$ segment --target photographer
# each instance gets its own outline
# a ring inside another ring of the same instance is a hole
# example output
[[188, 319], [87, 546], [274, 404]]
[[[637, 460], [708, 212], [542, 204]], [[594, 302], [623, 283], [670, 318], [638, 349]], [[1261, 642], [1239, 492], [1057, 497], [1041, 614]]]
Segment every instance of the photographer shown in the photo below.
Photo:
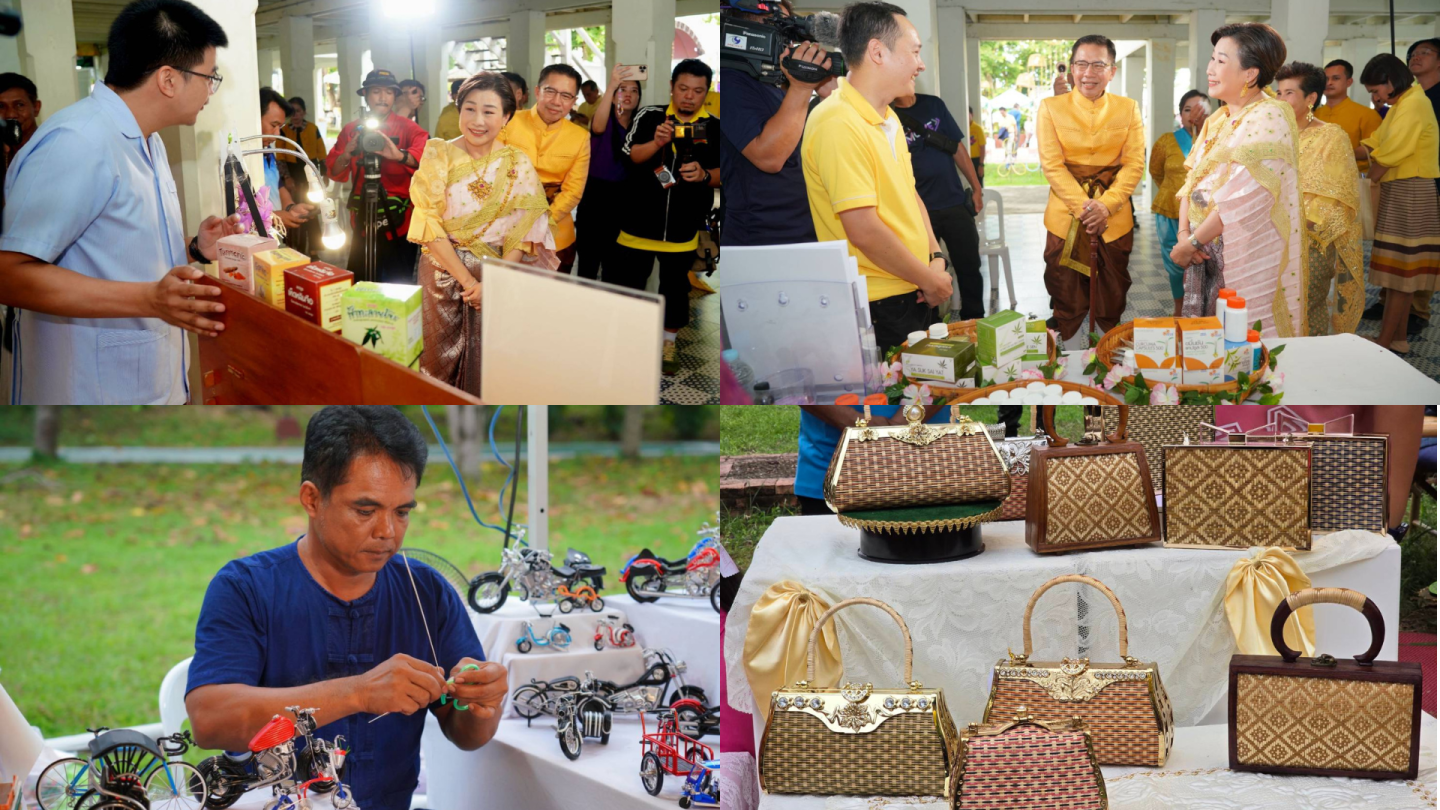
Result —
[[[345, 124], [327, 158], [327, 170], [333, 181], [346, 182], [354, 176], [355, 182], [349, 205], [356, 236], [351, 243], [349, 269], [353, 272], [361, 269], [369, 242], [373, 240], [375, 261], [373, 281], [415, 284], [416, 247], [406, 240], [411, 212], [410, 183], [424, 150], [428, 135], [418, 124], [392, 112], [400, 85], [390, 71], [376, 69], [369, 73], [358, 93], [363, 96], [370, 115]], [[362, 191], [366, 177], [363, 166], [363, 153], [368, 151], [379, 157], [379, 177], [383, 193], [377, 209], [373, 232], [364, 233]], [[380, 123], [374, 132], [381, 135], [368, 146], [360, 136], [367, 117]]]
[[15, 73], [2, 73], [0, 77], [0, 120], [18, 123], [18, 138], [11, 143], [12, 133], [7, 129], [0, 136], [0, 150], [9, 158], [13, 158], [27, 143], [38, 127], [37, 117], [42, 109], [35, 84], [25, 76]]
[[[815, 241], [814, 226], [808, 217], [795, 215], [807, 209], [806, 187], [800, 160], [800, 144], [811, 98], [820, 83], [799, 82], [783, 64], [783, 59], [792, 57], [830, 69], [832, 61], [822, 46], [812, 42], [802, 42], [785, 48], [780, 69], [786, 80], [784, 88], [763, 83], [744, 70], [722, 67], [722, 81], [726, 89], [727, 114], [722, 128], [721, 169], [727, 194], [726, 205], [727, 222], [721, 238], [721, 247], [789, 244]], [[764, 23], [765, 16], [728, 10], [725, 14]], [[791, 16], [790, 0], [781, 0], [782, 14]]]
[[[905, 131], [918, 191], [931, 221], [936, 238], [944, 243], [960, 294], [959, 317], [964, 320], [983, 317], [985, 312], [980, 264], [979, 241], [975, 220], [983, 206], [981, 186], [970, 159], [963, 147], [964, 135], [941, 98], [927, 94], [913, 94], [897, 98], [891, 105]], [[960, 173], [970, 183], [969, 191], [961, 184]]]
[[701, 228], [714, 203], [714, 189], [719, 187], [718, 120], [702, 108], [714, 74], [710, 67], [697, 59], [685, 59], [672, 70], [670, 106], [648, 106], [637, 112], [622, 151], [633, 163], [629, 184], [629, 207], [621, 217], [621, 232], [614, 250], [614, 274], [606, 265], [607, 280], [634, 289], [643, 289], [658, 258], [660, 266], [660, 294], [665, 298], [663, 371], [670, 375], [679, 370], [675, 344], [677, 332], [689, 322], [689, 271], [694, 262]]

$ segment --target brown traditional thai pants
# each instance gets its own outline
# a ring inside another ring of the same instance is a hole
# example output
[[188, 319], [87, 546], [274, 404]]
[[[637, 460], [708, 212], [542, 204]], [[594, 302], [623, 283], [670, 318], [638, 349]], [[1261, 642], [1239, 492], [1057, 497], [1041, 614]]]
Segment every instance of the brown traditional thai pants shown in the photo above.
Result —
[[[1091, 278], [1061, 264], [1061, 254], [1066, 239], [1048, 232], [1043, 256], [1045, 264], [1044, 281], [1051, 298], [1051, 304], [1061, 337], [1068, 340], [1081, 328], [1085, 328], [1089, 313], [1091, 294]], [[1098, 248], [1099, 268], [1094, 280], [1095, 330], [1103, 334], [1118, 324], [1125, 308], [1128, 291], [1131, 285], [1128, 263], [1133, 244], [1133, 230], [1109, 243], [1101, 241]], [[1075, 245], [1072, 258], [1089, 265], [1089, 238], [1082, 232]]]

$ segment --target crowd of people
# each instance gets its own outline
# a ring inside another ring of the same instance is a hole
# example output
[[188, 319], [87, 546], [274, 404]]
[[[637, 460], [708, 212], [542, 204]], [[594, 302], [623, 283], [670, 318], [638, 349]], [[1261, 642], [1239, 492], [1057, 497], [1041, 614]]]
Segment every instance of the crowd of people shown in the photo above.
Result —
[[[1219, 288], [1234, 289], [1268, 338], [1355, 332], [1364, 309], [1366, 281], [1383, 290], [1382, 303], [1364, 314], [1382, 321], [1378, 342], [1401, 354], [1409, 350], [1406, 334], [1424, 324], [1440, 270], [1440, 39], [1415, 42], [1404, 61], [1388, 53], [1372, 58], [1357, 77], [1371, 95], [1374, 109], [1348, 99], [1354, 68], [1340, 59], [1321, 67], [1286, 60], [1285, 42], [1272, 27], [1259, 23], [1226, 24], [1212, 33], [1205, 91], [1191, 90], [1179, 100], [1179, 127], [1158, 136], [1147, 164], [1155, 185], [1152, 207], [1177, 318], [1214, 315]], [[968, 140], [941, 98], [915, 93], [915, 79], [925, 68], [919, 35], [903, 9], [885, 2], [858, 2], [844, 7], [838, 39], [848, 74], [820, 85], [795, 81], [773, 88], [737, 70], [724, 73], [729, 101], [722, 158], [728, 197], [724, 245], [769, 245], [845, 239], [867, 280], [871, 318], [882, 351], [939, 319], [935, 308], [958, 290], [960, 318], [984, 314], [975, 217], [983, 207], [985, 131], [970, 110]], [[1070, 349], [1089, 345], [1089, 333], [1116, 327], [1127, 306], [1135, 219], [1131, 199], [1147, 171], [1143, 115], [1137, 101], [1107, 92], [1118, 62], [1114, 42], [1094, 34], [1074, 41], [1067, 70], [1055, 74], [1055, 95], [1041, 100], [1033, 118], [1034, 137], [1050, 194], [1045, 211], [1044, 280], [1053, 313], [1049, 323]], [[1030, 126], [1006, 111], [998, 147], [1009, 150]], [[785, 55], [828, 66], [826, 51], [807, 42]], [[1371, 226], [1365, 224], [1370, 186], [1379, 186]], [[781, 213], [805, 207], [809, 221]]]
[[[265, 154], [264, 175], [251, 183], [265, 190], [269, 215], [287, 244], [312, 256], [320, 250], [318, 207], [310, 202], [306, 158], [346, 191], [353, 232], [347, 266], [360, 278], [421, 285], [425, 290], [423, 371], [478, 395], [482, 259], [497, 258], [643, 290], [657, 263], [664, 306], [664, 372], [676, 372], [676, 334], [689, 322], [689, 278], [720, 182], [718, 147], [705, 119], [719, 119], [713, 72], [702, 60], [685, 59], [670, 73], [670, 103], [641, 107], [645, 66], [616, 65], [604, 89], [567, 64], [548, 65], [530, 83], [519, 73], [481, 73], [453, 83], [432, 137], [420, 115], [428, 97], [424, 84], [380, 68], [370, 71], [357, 93], [364, 98], [363, 114], [343, 125], [329, 149], [304, 100], [261, 88], [259, 113], [266, 145], [303, 154]], [[33, 82], [16, 74], [0, 74], [0, 119], [19, 134], [0, 138], [8, 171], [0, 259], [0, 302], [9, 308], [3, 343], [17, 358], [11, 397], [16, 402], [186, 402], [184, 329], [214, 337], [222, 329], [210, 288], [190, 289], [203, 273], [189, 264], [214, 261], [216, 240], [244, 228], [242, 216], [208, 218], [187, 246], [175, 184], [158, 130], [175, 125], [191, 125], [223, 80], [215, 69], [216, 50], [230, 45], [220, 24], [186, 0], [134, 0], [120, 12], [109, 34], [107, 74], [87, 98], [36, 123], [42, 106]], [[95, 178], [115, 177], [112, 194], [95, 194]], [[119, 247], [132, 259], [121, 266], [103, 260]], [[126, 379], [89, 373], [99, 367]]]

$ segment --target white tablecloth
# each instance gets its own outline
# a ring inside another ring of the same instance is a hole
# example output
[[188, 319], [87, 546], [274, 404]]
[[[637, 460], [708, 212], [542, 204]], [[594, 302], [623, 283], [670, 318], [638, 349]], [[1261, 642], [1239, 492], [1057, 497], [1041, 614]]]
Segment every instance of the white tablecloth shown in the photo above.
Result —
[[652, 603], [637, 603], [627, 595], [606, 596], [607, 604], [623, 610], [631, 617], [641, 644], [646, 647], [670, 649], [677, 661], [685, 661], [688, 666], [685, 675], [687, 683], [701, 686], [712, 705], [718, 704], [721, 666], [719, 651], [719, 616], [711, 607], [708, 599], [698, 600], [668, 599], [663, 597]]
[[1266, 340], [1267, 346], [1287, 345], [1278, 361], [1278, 370], [1285, 373], [1284, 390], [1285, 402], [1309, 405], [1411, 404], [1428, 405], [1440, 402], [1440, 383], [1427, 377], [1389, 350], [1355, 334]]
[[[1420, 771], [1415, 781], [1381, 781], [1257, 774], [1228, 771], [1227, 726], [1210, 725], [1176, 729], [1175, 747], [1163, 770], [1103, 765], [1110, 810], [1152, 810], [1156, 808], [1185, 808], [1189, 810], [1406, 810], [1436, 807], [1436, 721], [1422, 712]], [[943, 800], [922, 803], [850, 797], [785, 796], [760, 794], [759, 807], [765, 810], [897, 810], [904, 809], [947, 810]], [[731, 764], [727, 759], [723, 778], [731, 777]]]
[[[585, 739], [580, 759], [569, 762], [560, 751], [553, 718], [540, 718], [528, 729], [522, 719], [504, 718], [496, 737], [475, 753], [460, 752], [444, 738], [432, 714], [421, 741], [427, 769], [429, 807], [433, 810], [474, 810], [478, 808], [503, 808], [507, 810], [626, 810], [675, 807], [684, 779], [666, 774], [659, 797], [648, 795], [639, 777], [641, 724], [635, 715], [616, 715], [609, 743], [602, 746], [597, 739]], [[719, 742], [712, 734], [701, 741], [715, 749]], [[654, 731], [654, 718], [646, 718], [647, 729]]]
[[[1127, 613], [1130, 655], [1157, 663], [1179, 727], [1201, 724], [1226, 693], [1228, 660], [1236, 649], [1221, 604], [1221, 588], [1231, 567], [1246, 551], [1162, 548], [1159, 544], [1061, 555], [1036, 555], [1023, 543], [1024, 521], [993, 523], [983, 526], [984, 552], [967, 560], [920, 566], [873, 563], [858, 557], [859, 531], [842, 526], [834, 516], [777, 518], [759, 543], [726, 625], [727, 697], [733, 709], [755, 715], [757, 742], [762, 728], [742, 665], [745, 630], [755, 601], [776, 580], [795, 580], [833, 602], [864, 595], [890, 603], [906, 620], [914, 640], [914, 677], [927, 685], [941, 687], [958, 726], [981, 720], [993, 665], [1011, 649], [1020, 651], [1023, 609], [1035, 589], [1055, 575], [1086, 573], [1107, 584], [1118, 596]], [[1366, 532], [1345, 532], [1316, 537], [1313, 551], [1294, 554], [1316, 586], [1347, 586], [1367, 593], [1380, 607], [1390, 631], [1379, 657], [1386, 661], [1398, 658], [1399, 550], [1390, 537]], [[1035, 660], [1054, 660], [1077, 653], [1097, 662], [1118, 661], [1116, 620], [1105, 598], [1089, 587], [1068, 583], [1052, 589], [1037, 605], [1032, 626]], [[861, 606], [837, 614], [846, 679], [883, 684], [901, 684], [902, 649], [898, 630], [885, 612]], [[1360, 613], [1336, 606], [1321, 606], [1316, 617], [1318, 649], [1338, 656], [1360, 652], [1369, 646], [1369, 628]], [[1088, 607], [1086, 623], [1080, 621], [1077, 592]]]

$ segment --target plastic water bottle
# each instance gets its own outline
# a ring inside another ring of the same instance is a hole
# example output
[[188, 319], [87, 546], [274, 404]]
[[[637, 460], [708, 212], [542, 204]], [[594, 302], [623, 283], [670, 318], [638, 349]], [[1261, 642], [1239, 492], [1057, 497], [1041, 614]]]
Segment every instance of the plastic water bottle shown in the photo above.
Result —
[[741, 387], [746, 390], [751, 390], [754, 380], [753, 370], [743, 361], [739, 359], [738, 351], [734, 349], [727, 349], [722, 352], [722, 358], [729, 367]]

